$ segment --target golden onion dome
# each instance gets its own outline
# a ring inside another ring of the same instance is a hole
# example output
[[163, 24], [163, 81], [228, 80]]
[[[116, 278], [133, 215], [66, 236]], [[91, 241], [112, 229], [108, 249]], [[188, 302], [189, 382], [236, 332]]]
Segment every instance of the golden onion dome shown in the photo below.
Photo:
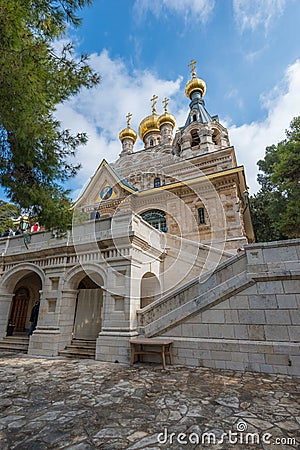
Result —
[[142, 120], [139, 126], [139, 134], [141, 139], [144, 140], [145, 135], [150, 132], [160, 132], [158, 123], [159, 117], [156, 113], [151, 114], [153, 115], [148, 116]]
[[127, 138], [127, 139], [131, 139], [135, 143], [137, 139], [137, 134], [134, 130], [129, 127], [124, 128], [119, 134], [119, 138], [122, 143], [123, 141], [123, 140]]
[[171, 124], [171, 125], [174, 129], [176, 125], [176, 121], [174, 117], [174, 116], [169, 113], [165, 111], [162, 115], [159, 116], [158, 123], [159, 128], [164, 124]]
[[206, 91], [206, 83], [201, 79], [194, 76], [193, 77], [186, 85], [185, 90], [185, 92], [187, 97], [190, 98], [191, 94], [195, 91], [200, 91], [203, 97]]

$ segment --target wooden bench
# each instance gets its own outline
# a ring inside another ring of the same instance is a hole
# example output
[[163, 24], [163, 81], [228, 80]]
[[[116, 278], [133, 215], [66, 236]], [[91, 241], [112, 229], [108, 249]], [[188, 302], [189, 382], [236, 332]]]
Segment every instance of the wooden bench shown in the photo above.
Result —
[[[133, 365], [135, 360], [135, 356], [138, 355], [138, 360], [142, 362], [142, 355], [149, 355], [156, 354], [161, 355], [162, 363], [164, 369], [166, 369], [166, 356], [169, 356], [170, 364], [173, 365], [172, 348], [173, 340], [167, 339], [163, 339], [141, 338], [138, 337], [130, 339], [131, 354], [130, 365], [131, 366]], [[146, 350], [144, 346], [151, 347], [160, 347], [160, 350]]]

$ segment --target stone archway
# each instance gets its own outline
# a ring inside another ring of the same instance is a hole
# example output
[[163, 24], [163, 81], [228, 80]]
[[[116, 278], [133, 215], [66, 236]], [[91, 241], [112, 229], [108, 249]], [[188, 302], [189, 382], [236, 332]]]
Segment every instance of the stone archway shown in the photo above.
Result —
[[159, 298], [160, 292], [160, 283], [156, 275], [150, 272], [146, 272], [148, 273], [144, 274], [141, 280], [140, 293], [140, 308], [143, 308]]
[[82, 340], [96, 340], [101, 329], [102, 325], [103, 295], [103, 291], [102, 287], [87, 275], [78, 283], [78, 292], [75, 309], [73, 332], [73, 339]]
[[27, 273], [21, 277], [17, 277], [20, 279], [15, 284], [14, 288], [10, 287], [13, 291], [13, 296], [8, 317], [8, 321], [7, 334], [17, 333], [19, 334], [27, 334], [30, 324], [30, 319], [31, 311], [35, 302], [40, 301], [40, 292], [42, 289], [42, 281], [39, 275], [33, 271], [26, 271]]

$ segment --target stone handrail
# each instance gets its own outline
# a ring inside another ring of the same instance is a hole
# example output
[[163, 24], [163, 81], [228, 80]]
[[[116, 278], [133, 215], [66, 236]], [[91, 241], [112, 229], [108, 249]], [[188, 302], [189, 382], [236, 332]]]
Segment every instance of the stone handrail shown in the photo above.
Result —
[[184, 285], [150, 304], [141, 310], [137, 311], [138, 321], [139, 327], [144, 327], [149, 324], [191, 300], [198, 297], [200, 292], [209, 289], [223, 277], [224, 277], [224, 269], [226, 272], [226, 277], [225, 281], [233, 276], [234, 273], [238, 271], [236, 265], [246, 267], [246, 258], [244, 254], [242, 255], [236, 255], [219, 265], [216, 270], [207, 272], [196, 278], [190, 281]]

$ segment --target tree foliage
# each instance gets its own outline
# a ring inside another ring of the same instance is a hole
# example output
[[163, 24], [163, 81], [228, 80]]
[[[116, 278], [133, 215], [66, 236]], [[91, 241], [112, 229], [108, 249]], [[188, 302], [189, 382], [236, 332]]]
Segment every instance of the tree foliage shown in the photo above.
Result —
[[82, 87], [91, 88], [100, 81], [88, 64], [87, 56], [76, 57], [72, 45], [67, 43], [58, 51], [57, 39], [61, 39], [65, 36], [68, 24], [78, 26], [81, 20], [75, 15], [79, 9], [92, 2], [90, 0], [0, 0], [0, 177], [0, 181], [10, 199], [33, 217], [38, 217], [40, 221], [49, 227], [65, 227], [70, 218], [68, 213], [70, 202], [67, 191], [62, 187], [64, 181], [75, 175], [80, 166], [70, 163], [78, 145], [85, 144], [88, 139], [83, 132], [73, 136], [69, 130], [64, 130], [55, 117], [56, 105], [77, 94]]
[[291, 121], [290, 130], [286, 131], [286, 139], [283, 141], [266, 149], [265, 159], [259, 161], [258, 165], [261, 172], [258, 176], [258, 180], [261, 185], [261, 189], [255, 196], [251, 198], [252, 216], [257, 241], [268, 241], [300, 237], [300, 116]]
[[15, 219], [19, 217], [20, 213], [20, 209], [16, 205], [8, 203], [2, 200], [0, 200], [0, 236], [1, 236], [3, 232], [9, 228], [13, 228], [13, 219]]

